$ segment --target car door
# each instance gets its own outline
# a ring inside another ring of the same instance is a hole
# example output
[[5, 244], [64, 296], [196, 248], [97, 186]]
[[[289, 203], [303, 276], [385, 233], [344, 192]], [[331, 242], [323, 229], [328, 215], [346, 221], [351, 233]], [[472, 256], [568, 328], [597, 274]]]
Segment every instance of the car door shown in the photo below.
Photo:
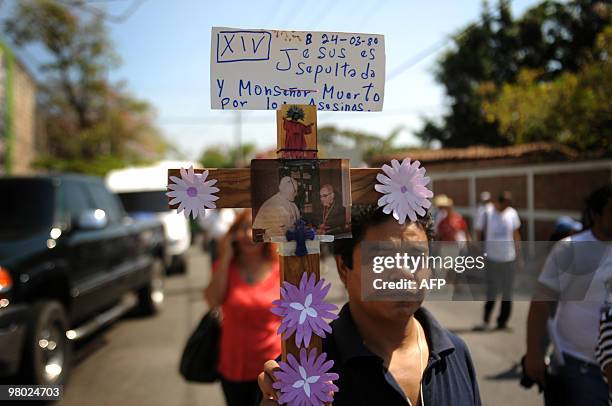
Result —
[[106, 228], [102, 230], [103, 236], [100, 242], [98, 249], [100, 256], [100, 260], [103, 265], [106, 278], [105, 294], [114, 300], [118, 300], [127, 289], [127, 284], [126, 280], [134, 270], [131, 265], [133, 261], [132, 257], [135, 253], [129, 252], [128, 227], [125, 223], [125, 214], [118, 198], [109, 192], [101, 181], [88, 183], [88, 190], [93, 200], [95, 208], [104, 210], [108, 221]]
[[72, 312], [73, 321], [79, 322], [105, 305], [106, 301], [101, 288], [104, 284], [104, 265], [100, 262], [99, 247], [104, 237], [100, 230], [86, 230], [78, 228], [78, 220], [85, 211], [96, 209], [87, 189], [86, 183], [77, 178], [66, 178], [60, 182], [60, 200], [59, 205], [62, 217], [67, 220], [70, 225], [65, 236], [58, 240], [58, 247], [61, 251], [61, 256], [67, 260], [69, 268], [70, 292], [73, 301]]

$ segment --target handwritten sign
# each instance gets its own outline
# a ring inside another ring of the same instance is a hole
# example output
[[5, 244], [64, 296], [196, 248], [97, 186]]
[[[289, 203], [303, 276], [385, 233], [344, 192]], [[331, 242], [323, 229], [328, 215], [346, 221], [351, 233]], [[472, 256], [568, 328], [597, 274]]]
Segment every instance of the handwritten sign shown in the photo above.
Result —
[[317, 110], [340, 111], [382, 111], [384, 95], [385, 65], [384, 35], [330, 32], [312, 32], [265, 30], [248, 30], [213, 27], [211, 39], [211, 108], [216, 109], [239, 110], [277, 110], [284, 104], [308, 104], [317, 106]]

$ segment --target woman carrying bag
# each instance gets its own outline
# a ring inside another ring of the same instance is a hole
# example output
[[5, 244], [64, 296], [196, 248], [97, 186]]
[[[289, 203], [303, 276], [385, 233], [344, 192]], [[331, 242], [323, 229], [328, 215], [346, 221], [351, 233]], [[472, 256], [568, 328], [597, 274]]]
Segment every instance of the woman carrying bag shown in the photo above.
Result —
[[245, 210], [239, 214], [220, 244], [219, 260], [214, 264], [211, 280], [204, 292], [205, 298], [211, 309], [220, 308], [222, 316], [218, 368], [223, 390], [228, 406], [255, 405], [258, 393], [257, 377], [265, 360], [274, 359], [281, 353], [280, 341], [276, 334], [281, 319], [270, 312], [273, 301], [279, 298], [280, 275], [278, 258], [271, 243], [253, 243], [252, 238], [252, 217], [251, 210]]

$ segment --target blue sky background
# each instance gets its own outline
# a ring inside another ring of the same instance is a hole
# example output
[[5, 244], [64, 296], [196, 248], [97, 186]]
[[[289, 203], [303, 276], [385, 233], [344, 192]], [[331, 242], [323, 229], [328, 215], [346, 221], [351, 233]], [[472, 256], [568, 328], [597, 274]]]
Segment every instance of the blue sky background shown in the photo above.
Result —
[[[126, 81], [128, 89], [137, 97], [148, 100], [157, 110], [157, 123], [167, 138], [190, 158], [197, 158], [205, 147], [216, 145], [227, 145], [235, 142], [235, 112], [211, 110], [209, 87], [210, 41], [211, 26], [372, 33], [385, 35], [387, 80], [383, 113], [319, 112], [319, 125], [334, 124], [341, 128], [357, 129], [385, 136], [400, 125], [405, 127], [397, 143], [401, 145], [417, 145], [418, 141], [411, 133], [420, 128], [423, 116], [439, 117], [445, 109], [444, 90], [434, 80], [433, 71], [436, 60], [450, 44], [446, 39], [470, 22], [478, 19], [483, 5], [477, 0], [403, 1], [399, 0], [273, 1], [147, 0], [88, 0], [88, 5], [106, 10], [110, 15], [119, 16], [138, 6], [123, 23], [108, 22], [109, 33], [123, 64], [110, 74], [111, 79]], [[275, 146], [276, 140], [275, 116], [273, 111], [249, 111], [242, 113], [242, 139], [263, 149]], [[44, 54], [34, 48], [17, 54], [33, 70], [34, 60], [44, 60]], [[511, 3], [514, 14], [519, 15], [538, 2], [533, 0], [516, 0]], [[433, 49], [440, 49], [397, 75], [398, 68]], [[6, 16], [8, 8], [17, 0], [5, 0], [0, 5], [0, 15]]]

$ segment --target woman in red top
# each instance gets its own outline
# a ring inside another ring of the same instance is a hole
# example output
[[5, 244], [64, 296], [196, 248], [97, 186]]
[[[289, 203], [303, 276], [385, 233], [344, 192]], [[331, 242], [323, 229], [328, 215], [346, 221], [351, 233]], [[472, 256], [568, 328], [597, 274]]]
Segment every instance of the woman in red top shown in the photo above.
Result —
[[245, 210], [238, 216], [221, 243], [219, 260], [215, 263], [211, 280], [205, 291], [205, 296], [210, 308], [221, 307], [223, 316], [222, 322], [218, 370], [221, 376], [222, 386], [228, 406], [255, 404], [258, 392], [257, 377], [265, 360], [274, 359], [281, 353], [280, 341], [276, 334], [280, 321], [279, 317], [272, 314], [270, 310], [272, 301], [279, 298], [280, 274], [278, 260], [271, 243], [253, 243], [251, 229], [252, 217], [250, 210]]

